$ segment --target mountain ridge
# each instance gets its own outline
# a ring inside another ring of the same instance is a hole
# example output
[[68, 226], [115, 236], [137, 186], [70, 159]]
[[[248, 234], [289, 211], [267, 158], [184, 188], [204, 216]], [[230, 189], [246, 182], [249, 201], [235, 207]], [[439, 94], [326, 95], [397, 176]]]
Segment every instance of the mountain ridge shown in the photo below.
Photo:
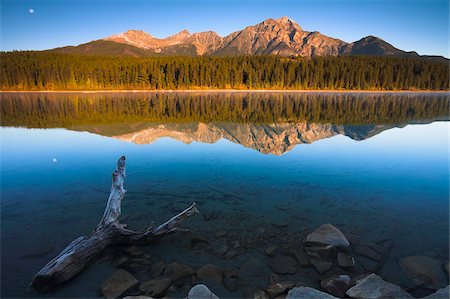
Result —
[[[205, 55], [218, 56], [265, 55], [276, 55], [288, 57], [342, 56], [368, 55], [375, 56], [390, 56], [435, 59], [447, 59], [441, 56], [421, 56], [413, 51], [408, 52], [398, 49], [380, 38], [370, 35], [350, 43], [342, 40], [325, 35], [317, 31], [306, 31], [296, 22], [287, 16], [276, 19], [269, 18], [257, 24], [251, 25], [231, 33], [223, 37], [213, 31], [205, 31], [192, 33], [185, 29], [165, 38], [158, 38], [142, 30], [130, 30], [77, 46], [57, 48], [48, 51], [73, 54], [87, 54], [104, 55], [104, 54], [141, 57], [162, 55], [169, 56], [201, 56]], [[113, 48], [110, 52], [106, 51], [108, 47]]]

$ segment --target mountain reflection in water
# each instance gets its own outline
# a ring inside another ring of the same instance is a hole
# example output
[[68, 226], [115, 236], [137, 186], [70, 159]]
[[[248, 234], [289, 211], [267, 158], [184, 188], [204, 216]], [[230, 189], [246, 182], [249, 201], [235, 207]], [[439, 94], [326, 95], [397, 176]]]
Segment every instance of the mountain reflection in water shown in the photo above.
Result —
[[440, 120], [448, 120], [449, 101], [446, 93], [269, 93], [109, 93], [79, 94], [67, 93], [59, 94], [49, 93], [1, 93], [0, 111], [2, 116], [1, 125], [34, 128], [63, 128], [79, 131], [86, 131], [139, 144], [148, 144], [166, 136], [187, 143], [195, 142], [212, 143], [224, 139], [264, 153], [280, 155], [289, 151], [298, 144], [309, 143], [340, 134], [356, 140], [364, 140], [388, 129], [414, 123], [428, 123]]

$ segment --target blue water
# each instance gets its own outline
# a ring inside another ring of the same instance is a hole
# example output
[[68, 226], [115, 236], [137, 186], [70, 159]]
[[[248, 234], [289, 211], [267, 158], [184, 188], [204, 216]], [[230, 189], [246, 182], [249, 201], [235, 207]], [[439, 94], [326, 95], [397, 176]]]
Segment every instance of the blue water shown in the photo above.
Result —
[[[49, 294], [39, 294], [28, 286], [33, 275], [72, 240], [81, 235], [89, 234], [101, 217], [109, 193], [111, 173], [119, 156], [127, 155], [127, 175], [125, 187], [128, 191], [122, 205], [122, 212], [131, 228], [139, 229], [165, 220], [196, 201], [201, 214], [187, 220], [183, 226], [209, 239], [208, 248], [201, 252], [189, 248], [190, 235], [180, 233], [145, 247], [153, 256], [167, 263], [178, 261], [196, 268], [208, 262], [234, 269], [251, 256], [264, 260], [264, 249], [270, 244], [288, 248], [298, 247], [307, 234], [324, 223], [332, 223], [341, 229], [353, 242], [360, 243], [391, 239], [394, 244], [387, 263], [377, 272], [385, 279], [405, 286], [409, 283], [397, 263], [401, 257], [432, 252], [442, 260], [448, 260], [449, 228], [449, 166], [448, 143], [449, 122], [438, 121], [427, 124], [412, 124], [386, 130], [367, 139], [359, 141], [340, 135], [297, 146], [282, 155], [265, 154], [225, 139], [212, 143], [193, 142], [188, 144], [169, 138], [161, 138], [150, 144], [137, 144], [91, 133], [60, 128], [38, 129], [1, 127], [1, 261], [2, 297], [95, 297], [100, 295], [98, 286], [115, 271], [107, 258], [100, 260], [68, 284]], [[214, 237], [218, 230], [227, 230], [227, 242], [239, 240], [241, 244], [240, 254], [231, 259], [218, 258], [212, 251], [225, 241]], [[305, 279], [315, 286], [320, 275], [308, 267], [292, 279]], [[254, 287], [268, 286], [270, 270], [260, 281], [249, 282]], [[223, 296], [242, 297], [240, 292], [231, 293], [218, 287], [215, 291]], [[278, 228], [270, 224], [281, 219], [288, 220], [289, 226]], [[202, 216], [216, 210], [217, 218], [206, 221]], [[41, 257], [26, 257], [35, 252], [44, 252]]]

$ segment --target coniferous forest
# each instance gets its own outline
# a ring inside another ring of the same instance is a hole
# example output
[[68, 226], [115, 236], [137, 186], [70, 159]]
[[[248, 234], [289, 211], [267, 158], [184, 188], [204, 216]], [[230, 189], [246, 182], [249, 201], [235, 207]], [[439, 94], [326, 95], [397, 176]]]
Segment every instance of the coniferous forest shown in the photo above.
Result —
[[0, 74], [2, 90], [66, 90], [173, 89], [296, 89], [329, 90], [333, 89], [344, 90], [449, 90], [449, 79], [448, 62], [423, 59], [388, 57], [360, 56], [344, 57], [287, 58], [277, 56], [199, 57], [150, 57], [146, 58], [73, 55], [29, 51], [21, 52], [4, 52], [0, 54]]

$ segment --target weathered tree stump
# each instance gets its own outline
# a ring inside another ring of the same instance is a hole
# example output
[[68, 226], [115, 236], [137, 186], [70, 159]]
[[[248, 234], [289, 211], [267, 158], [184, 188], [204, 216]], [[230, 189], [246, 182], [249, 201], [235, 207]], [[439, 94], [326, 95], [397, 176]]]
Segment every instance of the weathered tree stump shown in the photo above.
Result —
[[125, 165], [126, 156], [122, 156], [117, 163], [117, 167], [112, 176], [112, 186], [107, 205], [102, 218], [100, 222], [89, 237], [85, 236], [81, 236], [70, 243], [62, 252], [43, 267], [32, 279], [31, 286], [42, 292], [46, 292], [69, 280], [93, 263], [107, 246], [123, 244], [143, 244], [174, 231], [179, 230], [178, 226], [181, 221], [194, 214], [198, 213], [195, 203], [166, 222], [154, 228], [150, 227], [142, 232], [135, 231], [127, 229], [126, 225], [119, 223], [118, 219], [121, 214], [121, 202], [126, 192], [123, 187], [124, 181], [126, 176]]

